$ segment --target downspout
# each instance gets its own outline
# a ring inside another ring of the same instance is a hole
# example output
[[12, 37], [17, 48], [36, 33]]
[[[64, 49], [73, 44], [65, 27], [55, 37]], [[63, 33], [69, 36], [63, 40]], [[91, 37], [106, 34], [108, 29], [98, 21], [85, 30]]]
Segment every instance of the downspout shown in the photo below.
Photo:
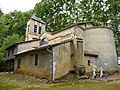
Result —
[[52, 78], [53, 76], [52, 81], [56, 80], [55, 79], [55, 72], [56, 68], [55, 55], [55, 51], [54, 53], [55, 49], [53, 49], [53, 54], [52, 65], [53, 65], [52, 68], [53, 66], [52, 71]]
[[53, 83], [54, 79], [54, 75], [53, 64], [53, 60], [54, 62], [53, 57], [54, 56], [53, 47], [51, 51], [48, 46], [47, 51], [50, 52], [52, 55], [52, 57], [50, 61], [51, 61], [51, 72], [50, 70], [51, 74], [51, 80]]

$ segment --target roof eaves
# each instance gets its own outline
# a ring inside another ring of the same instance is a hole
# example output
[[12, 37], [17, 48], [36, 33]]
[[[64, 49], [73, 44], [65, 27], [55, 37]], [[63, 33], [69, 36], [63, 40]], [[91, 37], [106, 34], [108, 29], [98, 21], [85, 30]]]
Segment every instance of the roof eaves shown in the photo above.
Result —
[[[55, 34], [65, 30], [71, 28], [75, 26], [78, 26], [79, 27], [79, 25], [86, 24], [90, 23], [91, 24], [94, 26], [94, 23], [92, 22], [78, 22], [80, 23], [72, 24], [66, 27], [56, 31], [55, 31], [50, 34]], [[83, 29], [82, 27], [79, 28]]]
[[100, 56], [97, 54], [92, 52], [84, 51], [84, 55], [92, 56], [96, 57]]
[[4, 50], [6, 50], [14, 46], [18, 46], [16, 45], [29, 42], [35, 41], [39, 41], [41, 39], [35, 39], [33, 40], [25, 41], [17, 42], [9, 46]]
[[50, 44], [45, 46], [41, 46], [30, 50], [23, 51], [19, 53], [14, 54], [15, 56], [18, 55], [28, 52], [39, 50], [40, 50], [44, 49], [48, 47], [52, 47], [65, 43], [72, 41], [74, 39], [67, 39], [69, 40], [62, 41], [58, 43]]
[[88, 30], [98, 28], [104, 28], [109, 29], [113, 31], [114, 30], [110, 27], [102, 26], [92, 26], [94, 27], [90, 27], [83, 30]]
[[17, 46], [17, 44], [15, 43], [11, 45], [4, 49], [7, 50], [12, 47]]
[[45, 23], [42, 19], [37, 17], [33, 15], [31, 18], [31, 19], [39, 22], [45, 24]]

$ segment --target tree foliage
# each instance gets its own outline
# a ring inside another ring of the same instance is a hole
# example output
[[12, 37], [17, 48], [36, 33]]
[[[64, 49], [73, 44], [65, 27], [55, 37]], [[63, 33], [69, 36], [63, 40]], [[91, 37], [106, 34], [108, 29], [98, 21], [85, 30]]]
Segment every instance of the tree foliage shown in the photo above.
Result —
[[0, 18], [0, 38], [1, 36], [0, 41], [0, 60], [4, 60], [6, 55], [6, 53], [5, 48], [6, 48], [10, 45], [17, 42], [25, 40], [24, 39], [24, 37], [26, 29], [25, 30], [26, 26], [26, 23], [32, 15], [31, 12], [26, 12], [15, 11], [11, 12], [7, 14], [2, 14]]
[[0, 8], [0, 18], [3, 14], [3, 13]]
[[46, 23], [47, 27], [47, 31], [54, 31], [66, 26], [71, 24], [75, 21], [74, 20], [72, 17], [74, 4], [75, 4], [75, 0], [43, 0], [39, 3], [37, 3], [34, 9], [34, 11], [35, 15], [43, 19]]
[[5, 57], [6, 56], [6, 52], [4, 50], [9, 46], [17, 42], [23, 41], [24, 40], [24, 36], [21, 36], [17, 34], [12, 33], [14, 34], [10, 35], [6, 36], [8, 37], [3, 38], [3, 42], [1, 47], [0, 48], [0, 57], [3, 61]]

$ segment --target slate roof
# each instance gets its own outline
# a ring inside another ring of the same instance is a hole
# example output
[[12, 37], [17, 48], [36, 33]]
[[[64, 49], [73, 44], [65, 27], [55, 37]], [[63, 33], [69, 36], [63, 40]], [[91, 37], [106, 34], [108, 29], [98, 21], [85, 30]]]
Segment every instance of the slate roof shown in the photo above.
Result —
[[45, 23], [42, 19], [37, 17], [33, 15], [33, 16], [30, 18], [34, 20], [42, 23], [45, 24]]

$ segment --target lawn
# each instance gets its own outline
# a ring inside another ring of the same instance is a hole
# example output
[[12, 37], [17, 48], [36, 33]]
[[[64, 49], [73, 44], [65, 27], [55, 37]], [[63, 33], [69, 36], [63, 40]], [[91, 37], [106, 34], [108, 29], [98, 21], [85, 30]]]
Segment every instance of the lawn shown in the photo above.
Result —
[[91, 79], [86, 80], [82, 80], [70, 82], [59, 83], [49, 84], [46, 83], [45, 84], [46, 80], [41, 80], [37, 78], [29, 76], [27, 76], [16, 74], [0, 74], [0, 90], [120, 90], [120, 81], [105, 82], [103, 81], [89, 80]]

